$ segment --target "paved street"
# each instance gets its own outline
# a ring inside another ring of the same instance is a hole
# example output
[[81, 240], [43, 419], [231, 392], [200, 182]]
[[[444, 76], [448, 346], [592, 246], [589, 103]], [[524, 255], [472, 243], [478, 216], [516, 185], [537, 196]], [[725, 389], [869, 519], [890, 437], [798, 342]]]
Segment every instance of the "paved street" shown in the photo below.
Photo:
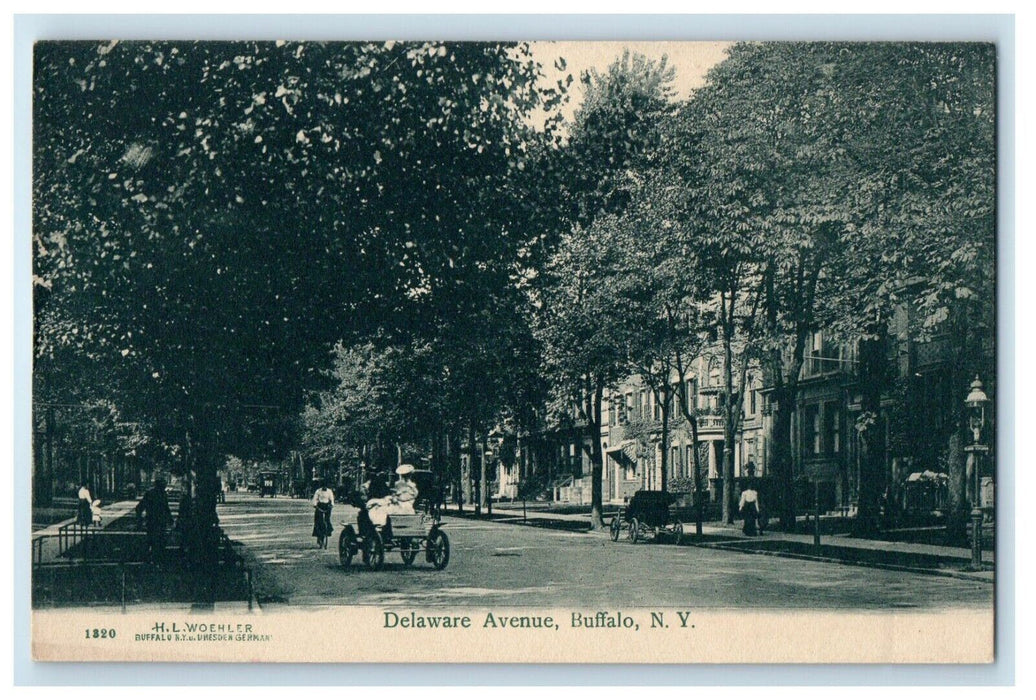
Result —
[[551, 530], [454, 518], [443, 521], [451, 541], [451, 561], [444, 571], [436, 571], [419, 556], [413, 568], [404, 568], [397, 552], [387, 552], [385, 570], [368, 572], [356, 557], [350, 572], [339, 567], [336, 544], [343, 520], [353, 519], [353, 509], [340, 505], [334, 507], [334, 538], [326, 551], [316, 549], [311, 533], [312, 509], [308, 501], [233, 493], [219, 509], [221, 524], [231, 539], [245, 545], [245, 554], [254, 570], [258, 598], [265, 609], [282, 605], [496, 605], [598, 608], [605, 606], [688, 606], [714, 608], [905, 609], [939, 609], [992, 606], [993, 586], [975, 581], [684, 546], [614, 543], [601, 534], [574, 534]]

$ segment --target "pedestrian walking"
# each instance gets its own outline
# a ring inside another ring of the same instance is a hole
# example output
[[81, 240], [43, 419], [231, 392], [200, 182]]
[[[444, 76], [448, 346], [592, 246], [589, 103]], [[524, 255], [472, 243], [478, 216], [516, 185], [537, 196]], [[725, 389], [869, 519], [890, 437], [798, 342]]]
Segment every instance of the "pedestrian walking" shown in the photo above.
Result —
[[164, 558], [166, 543], [166, 531], [173, 520], [166, 493], [166, 482], [161, 478], [157, 478], [151, 488], [144, 495], [137, 505], [135, 510], [138, 518], [138, 528], [142, 518], [147, 535], [147, 544], [150, 557], [152, 561], [159, 561]]
[[88, 486], [84, 481], [81, 485], [78, 491], [77, 515], [76, 518], [77, 525], [84, 527], [90, 526], [93, 522], [93, 510], [92, 512], [93, 499]]
[[758, 527], [758, 521], [760, 509], [759, 496], [752, 483], [750, 481], [748, 487], [742, 491], [739, 506], [739, 510], [744, 519], [743, 531], [745, 535], [752, 536], [759, 534]]
[[325, 479], [311, 500], [314, 508], [314, 517], [313, 536], [317, 538], [317, 544], [318, 548], [326, 549], [328, 539], [334, 530], [331, 521], [331, 514], [334, 502], [334, 493]]

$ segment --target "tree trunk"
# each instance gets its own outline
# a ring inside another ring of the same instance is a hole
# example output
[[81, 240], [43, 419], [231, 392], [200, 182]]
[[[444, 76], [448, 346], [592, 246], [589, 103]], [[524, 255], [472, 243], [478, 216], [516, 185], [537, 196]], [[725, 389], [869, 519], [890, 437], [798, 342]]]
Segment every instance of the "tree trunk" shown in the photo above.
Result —
[[478, 459], [476, 437], [476, 427], [475, 420], [472, 416], [469, 420], [468, 430], [469, 450], [468, 479], [469, 489], [465, 500], [474, 504], [475, 513], [480, 515], [480, 500], [478, 486], [475, 482], [475, 470], [478, 464]]
[[671, 404], [671, 391], [667, 388], [658, 394], [663, 398], [661, 409], [661, 466], [660, 470], [661, 484], [661, 491], [668, 492], [669, 456], [670, 442], [669, 427], [669, 423]]
[[949, 499], [946, 522], [945, 541], [946, 546], [968, 546], [969, 500], [969, 490], [967, 474], [967, 462], [963, 447], [961, 430], [957, 429], [950, 434], [947, 447], [947, 457], [949, 473], [948, 494]]
[[703, 535], [704, 503], [704, 499], [701, 486], [701, 468], [699, 450], [698, 424], [696, 416], [692, 414], [687, 417], [691, 426], [694, 478], [695, 508], [696, 514], [696, 535], [700, 537]]
[[796, 520], [794, 473], [792, 449], [791, 419], [793, 411], [790, 393], [786, 385], [781, 384], [773, 393], [771, 401], [775, 404], [771, 442], [772, 468], [776, 478], [777, 490], [775, 494], [776, 507], [780, 528], [786, 532], [794, 531]]
[[864, 423], [860, 426], [862, 451], [859, 481], [859, 507], [853, 530], [855, 535], [865, 537], [875, 535], [880, 529], [881, 513], [885, 487], [884, 439], [884, 421], [881, 414], [881, 398], [887, 379], [886, 331], [883, 324], [875, 328], [874, 337], [860, 342], [860, 380], [862, 416]]
[[723, 462], [722, 468], [723, 478], [723, 500], [722, 509], [724, 523], [733, 524], [735, 519], [734, 494], [734, 456], [733, 443], [734, 435], [728, 423], [724, 430], [724, 446], [722, 458]]
[[490, 487], [489, 486], [486, 455], [488, 451], [488, 445], [487, 436], [483, 434], [481, 445], [480, 455], [479, 504], [479, 511], [486, 510], [488, 513], [488, 503]]
[[41, 434], [45, 431], [39, 429], [39, 416], [34, 412], [32, 419], [33, 428], [32, 433], [32, 472], [33, 476], [32, 485], [32, 502], [34, 506], [46, 505], [44, 495], [44, 484], [49, 477], [46, 470], [43, 446], [44, 442], [41, 438]]
[[[724, 322], [724, 388], [725, 392], [724, 419], [724, 445], [722, 459], [722, 473], [723, 477], [722, 496], [722, 519], [727, 524], [734, 524], [734, 455], [733, 451], [736, 435], [735, 410], [740, 410], [740, 406], [735, 406], [733, 391], [733, 375], [732, 358], [733, 324], [732, 320]], [[733, 316], [733, 300], [731, 300], [729, 315]]]
[[602, 406], [604, 389], [603, 382], [598, 381], [593, 393], [592, 404], [592, 415], [589, 420], [591, 437], [591, 529], [595, 530], [604, 529], [604, 524], [602, 515], [603, 507], [603, 449], [601, 445], [601, 424]]

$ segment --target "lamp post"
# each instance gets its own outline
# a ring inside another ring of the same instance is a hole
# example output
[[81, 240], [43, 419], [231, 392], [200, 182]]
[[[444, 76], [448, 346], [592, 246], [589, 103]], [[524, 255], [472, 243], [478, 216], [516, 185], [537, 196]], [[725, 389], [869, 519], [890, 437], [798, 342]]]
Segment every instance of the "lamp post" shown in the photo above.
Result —
[[965, 403], [969, 411], [969, 426], [971, 430], [973, 439], [972, 444], [966, 447], [965, 451], [972, 455], [972, 469], [974, 473], [974, 479], [971, 514], [972, 528], [972, 544], [971, 567], [976, 570], [982, 567], [981, 552], [982, 514], [981, 500], [980, 456], [988, 451], [989, 447], [981, 443], [981, 435], [985, 422], [985, 412], [989, 399], [983, 389], [983, 385], [977, 374], [970, 387]]

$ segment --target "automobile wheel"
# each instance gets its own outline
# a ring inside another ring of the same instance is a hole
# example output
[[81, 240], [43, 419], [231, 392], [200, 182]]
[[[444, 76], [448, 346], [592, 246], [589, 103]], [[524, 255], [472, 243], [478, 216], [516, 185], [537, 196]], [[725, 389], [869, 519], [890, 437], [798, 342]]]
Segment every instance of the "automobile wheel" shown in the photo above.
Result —
[[349, 568], [353, 557], [358, 548], [355, 535], [350, 527], [343, 530], [340, 536], [338, 545], [339, 553], [340, 563], [343, 568]]
[[430, 561], [436, 570], [442, 570], [447, 566], [450, 556], [450, 549], [449, 540], [445, 532], [437, 530], [430, 535], [427, 544], [427, 549]]
[[383, 567], [385, 555], [384, 543], [380, 534], [375, 531], [370, 534], [370, 536], [365, 539], [363, 549], [363, 560], [365, 565], [372, 571], [378, 571]]
[[618, 540], [621, 532], [621, 522], [620, 517], [617, 515], [613, 517], [610, 528], [610, 535], [613, 542]]
[[634, 518], [630, 520], [629, 529], [629, 538], [631, 542], [635, 544], [639, 541], [640, 537], [640, 524], [638, 519]]
[[400, 542], [400, 555], [405, 566], [409, 566], [412, 565], [416, 557], [418, 550], [417, 546], [412, 539], [408, 538]]

